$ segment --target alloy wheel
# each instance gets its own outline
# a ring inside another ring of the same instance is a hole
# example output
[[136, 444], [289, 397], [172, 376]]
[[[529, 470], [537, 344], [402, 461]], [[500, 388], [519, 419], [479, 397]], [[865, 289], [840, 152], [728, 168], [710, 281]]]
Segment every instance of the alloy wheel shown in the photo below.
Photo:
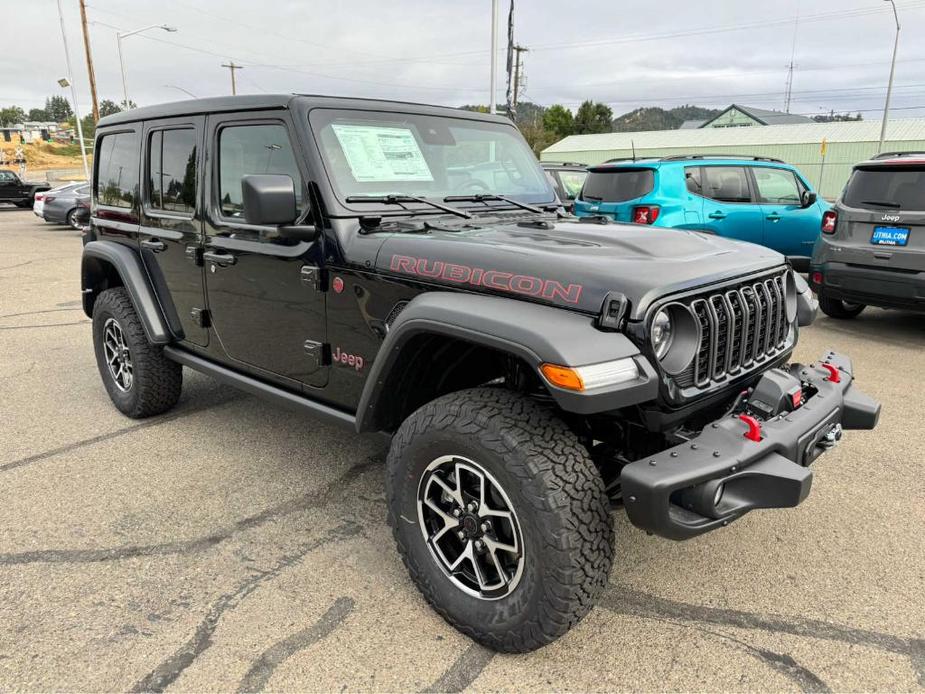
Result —
[[133, 365], [130, 352], [125, 340], [121, 325], [113, 318], [108, 318], [104, 324], [103, 333], [103, 341], [104, 355], [109, 372], [117, 388], [124, 393], [130, 390], [133, 382]]
[[498, 481], [484, 468], [470, 459], [453, 455], [437, 458], [426, 467], [419, 484], [417, 508], [419, 523], [425, 541], [434, 559], [451, 582], [466, 594], [486, 600], [500, 599], [510, 594], [520, 581], [524, 566], [524, 552], [520, 525], [512, 504]]

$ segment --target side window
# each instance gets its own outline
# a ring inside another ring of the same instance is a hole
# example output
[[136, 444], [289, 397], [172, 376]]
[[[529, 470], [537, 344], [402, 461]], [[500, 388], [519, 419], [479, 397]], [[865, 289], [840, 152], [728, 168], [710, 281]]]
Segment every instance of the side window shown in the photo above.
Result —
[[751, 199], [746, 171], [743, 167], [715, 166], [706, 166], [702, 169], [702, 177], [703, 195], [718, 201], [733, 203], [749, 203]]
[[761, 202], [777, 204], [791, 205], [800, 204], [800, 190], [795, 176], [791, 171], [780, 169], [760, 167], [755, 167], [753, 170], [757, 186], [758, 195]]
[[194, 213], [196, 201], [196, 132], [191, 129], [173, 129], [152, 132], [149, 141], [148, 170], [149, 205], [152, 209], [189, 214]]
[[15, 176], [11, 172], [5, 171], [0, 171], [0, 182], [5, 183], [11, 183], [15, 181]]
[[95, 193], [99, 204], [116, 207], [132, 208], [138, 195], [139, 175], [139, 136], [132, 131], [102, 136], [98, 149], [99, 162]]
[[685, 167], [684, 171], [686, 184], [688, 191], [697, 195], [703, 195], [702, 178], [701, 167]]
[[241, 180], [245, 175], [258, 174], [286, 174], [293, 179], [298, 203], [301, 204], [302, 181], [286, 126], [273, 124], [230, 126], [221, 129], [219, 137], [219, 202], [222, 216], [238, 219], [245, 219]]

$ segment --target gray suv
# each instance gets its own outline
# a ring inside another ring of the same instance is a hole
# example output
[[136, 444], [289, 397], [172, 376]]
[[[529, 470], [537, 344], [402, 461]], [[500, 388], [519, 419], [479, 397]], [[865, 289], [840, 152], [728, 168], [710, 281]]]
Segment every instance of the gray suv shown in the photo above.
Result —
[[820, 236], [815, 245], [809, 274], [811, 287], [817, 293], [822, 311], [833, 318], [855, 318], [867, 305], [925, 311], [925, 152], [890, 152], [856, 165], [840, 198], [832, 209], [824, 214]]

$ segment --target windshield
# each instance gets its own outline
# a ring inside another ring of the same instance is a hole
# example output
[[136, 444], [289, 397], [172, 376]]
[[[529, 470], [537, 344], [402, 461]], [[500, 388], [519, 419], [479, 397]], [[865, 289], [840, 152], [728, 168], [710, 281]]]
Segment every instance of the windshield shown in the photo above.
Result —
[[854, 171], [846, 186], [843, 198], [844, 204], [851, 207], [872, 209], [893, 208], [904, 210], [925, 211], [925, 167], [881, 167], [866, 169], [858, 169]]
[[581, 171], [559, 170], [558, 173], [559, 179], [565, 192], [569, 199], [574, 199], [580, 191], [588, 175], [588, 171]]
[[654, 186], [654, 174], [653, 169], [627, 168], [625, 169], [610, 169], [592, 170], [585, 181], [581, 194], [581, 200], [605, 202], [623, 202], [641, 197], [651, 192]]
[[344, 110], [316, 109], [310, 113], [310, 122], [320, 147], [328, 175], [340, 200], [360, 196], [407, 195], [441, 200], [448, 196], [490, 194], [507, 196], [523, 202], [551, 202], [556, 198], [534, 155], [513, 126], [469, 119], [399, 113]]

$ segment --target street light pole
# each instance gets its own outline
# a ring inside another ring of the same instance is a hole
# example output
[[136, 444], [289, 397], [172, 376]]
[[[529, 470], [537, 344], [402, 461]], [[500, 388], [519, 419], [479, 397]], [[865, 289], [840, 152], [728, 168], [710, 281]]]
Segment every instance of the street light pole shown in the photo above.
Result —
[[896, 30], [888, 84], [884, 109], [879, 143], [878, 148], [878, 154], [882, 151], [886, 135], [886, 131], [892, 90], [894, 78], [900, 28], [897, 9], [894, 0], [885, 0], [891, 3], [892, 10], [894, 15]]
[[497, 65], [497, 48], [498, 18], [499, 4], [498, 0], [491, 0], [491, 47], [490, 68], [491, 72], [490, 79], [490, 95], [489, 112], [493, 114], [496, 113], [496, 87]]
[[70, 86], [73, 104], [73, 108], [82, 158], [83, 167], [86, 179], [89, 181], [90, 177], [85, 145], [83, 135], [81, 119], [78, 105], [76, 88], [73, 82], [70, 59], [63, 14], [61, 0], [57, 0], [57, 4], [61, 29], [66, 62], [67, 76], [65, 80], [59, 80], [59, 84], [63, 87]]
[[163, 24], [153, 24], [132, 31], [117, 33], [117, 43], [123, 89], [124, 103], [125, 110], [129, 110], [129, 99], [127, 89], [126, 74], [123, 56], [122, 45], [122, 40], [127, 37], [147, 31], [151, 29], [160, 29], [169, 32], [176, 32], [177, 28]]

